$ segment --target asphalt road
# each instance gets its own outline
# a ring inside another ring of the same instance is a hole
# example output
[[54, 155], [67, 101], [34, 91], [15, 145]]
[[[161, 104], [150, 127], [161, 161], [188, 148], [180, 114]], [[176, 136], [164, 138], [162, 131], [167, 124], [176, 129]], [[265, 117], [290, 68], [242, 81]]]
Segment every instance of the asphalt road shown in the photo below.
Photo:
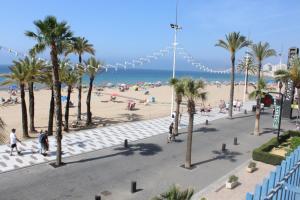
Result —
[[[65, 166], [54, 169], [48, 164], [43, 164], [5, 173], [0, 175], [0, 200], [93, 200], [96, 194], [101, 194], [103, 200], [118, 200], [135, 199], [139, 200], [150, 199], [154, 196], [164, 191], [173, 184], [177, 184], [184, 188], [193, 187], [197, 192], [232, 170], [247, 160], [251, 158], [251, 150], [260, 145], [273, 136], [272, 119], [270, 113], [263, 114], [261, 120], [261, 127], [263, 134], [259, 136], [250, 135], [254, 126], [254, 117], [253, 113], [237, 115], [233, 120], [227, 119], [216, 120], [207, 125], [196, 126], [193, 138], [193, 144], [192, 161], [195, 166], [193, 170], [188, 170], [181, 167], [185, 160], [186, 137], [184, 133], [177, 137], [177, 142], [166, 144], [167, 133], [131, 143], [128, 149], [118, 146], [73, 157], [64, 160]], [[130, 194], [130, 181], [137, 181], [138, 193]], [[282, 120], [282, 130], [294, 127], [290, 121]], [[220, 151], [222, 143], [226, 143], [228, 151], [225, 155]], [[233, 146], [233, 137], [238, 137], [239, 146]]]

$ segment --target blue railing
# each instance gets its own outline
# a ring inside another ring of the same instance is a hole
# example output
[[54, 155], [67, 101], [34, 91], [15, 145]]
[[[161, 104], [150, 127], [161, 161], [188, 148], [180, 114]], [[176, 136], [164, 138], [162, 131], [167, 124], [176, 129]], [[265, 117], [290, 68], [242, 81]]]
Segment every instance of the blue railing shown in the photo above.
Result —
[[281, 165], [276, 167], [276, 170], [271, 172], [268, 178], [264, 178], [262, 185], [256, 185], [254, 195], [248, 192], [246, 196], [246, 200], [295, 200], [300, 199], [300, 186], [299, 188], [300, 182], [300, 146], [295, 151], [290, 154], [284, 161], [282, 161]]

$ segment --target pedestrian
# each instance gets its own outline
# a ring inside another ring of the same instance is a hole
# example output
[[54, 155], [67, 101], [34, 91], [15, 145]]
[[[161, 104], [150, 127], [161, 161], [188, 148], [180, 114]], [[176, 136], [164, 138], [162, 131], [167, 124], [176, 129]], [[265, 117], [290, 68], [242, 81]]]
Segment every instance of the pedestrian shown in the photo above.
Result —
[[239, 112], [240, 110], [242, 105], [240, 100], [237, 100], [236, 106], [238, 110]]
[[171, 142], [173, 136], [174, 124], [173, 122], [172, 122], [169, 127], [169, 130], [167, 143]]
[[40, 145], [40, 151], [39, 149], [40, 154], [44, 155], [46, 152], [46, 136], [44, 132], [42, 131], [44, 130], [41, 130], [38, 138]]
[[21, 142], [16, 136], [16, 129], [13, 128], [11, 131], [10, 136], [10, 148], [11, 146], [10, 156], [14, 155], [12, 153], [14, 148], [15, 148], [18, 155], [22, 154], [20, 153], [22, 152], [18, 151], [17, 144], [17, 142]]

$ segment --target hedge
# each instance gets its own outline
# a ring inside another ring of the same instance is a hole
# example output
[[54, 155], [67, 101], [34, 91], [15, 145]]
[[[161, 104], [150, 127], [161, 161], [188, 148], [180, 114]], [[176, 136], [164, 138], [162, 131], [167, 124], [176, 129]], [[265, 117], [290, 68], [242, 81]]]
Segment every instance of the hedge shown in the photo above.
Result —
[[298, 131], [294, 131], [290, 130], [286, 132], [279, 137], [279, 141], [278, 142], [277, 137], [270, 139], [268, 142], [253, 150], [252, 155], [253, 160], [260, 161], [268, 164], [275, 165], [280, 165], [280, 164], [285, 158], [285, 157], [269, 153], [274, 147], [278, 147], [281, 143], [285, 142], [288, 138], [298, 136], [296, 137], [300, 137], [300, 132]]

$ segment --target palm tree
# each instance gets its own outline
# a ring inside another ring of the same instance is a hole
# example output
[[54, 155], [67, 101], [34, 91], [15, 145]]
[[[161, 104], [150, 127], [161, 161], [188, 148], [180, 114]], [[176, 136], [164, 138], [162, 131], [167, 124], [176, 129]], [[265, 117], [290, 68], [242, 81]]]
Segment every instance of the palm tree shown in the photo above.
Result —
[[185, 163], [185, 168], [190, 168], [191, 166], [191, 157], [192, 143], [193, 125], [195, 110], [195, 104], [197, 99], [205, 100], [206, 98], [206, 92], [200, 91], [205, 88], [205, 84], [202, 80], [198, 80], [196, 81], [189, 78], [182, 79], [184, 92], [183, 95], [187, 100], [187, 110], [189, 117], [188, 129], [187, 140], [187, 147]]
[[89, 87], [86, 101], [87, 109], [87, 116], [86, 125], [90, 125], [92, 122], [92, 115], [90, 106], [92, 90], [93, 86], [93, 82], [97, 73], [97, 72], [101, 70], [102, 63], [94, 58], [96, 57], [90, 57], [85, 63], [86, 67], [86, 71], [89, 77]]
[[240, 35], [240, 33], [238, 32], [233, 32], [226, 35], [225, 34], [226, 39], [225, 41], [223, 40], [219, 40], [215, 46], [218, 46], [223, 48], [229, 51], [231, 55], [231, 83], [230, 92], [229, 111], [229, 117], [232, 118], [233, 103], [234, 93], [234, 89], [235, 69], [235, 56], [236, 52], [244, 47], [248, 46], [250, 43], [251, 42], [247, 41], [245, 36]]
[[[259, 81], [261, 78], [262, 61], [267, 58], [276, 55], [276, 51], [275, 50], [270, 48], [270, 46], [267, 42], [265, 43], [259, 42], [259, 43], [251, 45], [252, 53], [253, 57], [255, 57], [258, 66], [257, 75], [257, 88], [259, 88]], [[261, 100], [260, 98], [256, 98], [257, 103], [256, 106], [256, 118], [255, 122], [254, 135], [260, 135], [259, 125], [260, 115], [260, 108]]]
[[81, 119], [81, 105], [82, 87], [82, 77], [84, 73], [84, 71], [82, 65], [82, 56], [85, 52], [90, 54], [94, 55], [95, 51], [92, 44], [88, 43], [88, 39], [87, 41], [84, 37], [76, 37], [73, 42], [69, 45], [65, 55], [72, 53], [74, 53], [78, 55], [79, 62], [78, 69], [79, 70], [77, 70], [80, 77], [78, 83], [78, 103], [77, 120], [80, 121]]
[[1, 75], [1, 76], [7, 79], [5, 81], [0, 84], [3, 85], [8, 85], [13, 83], [17, 83], [19, 85], [21, 94], [21, 102], [22, 120], [23, 138], [28, 138], [29, 136], [28, 131], [28, 127], [27, 110], [25, 98], [25, 87], [28, 82], [30, 75], [27, 65], [24, 65], [24, 60], [19, 59], [21, 60], [15, 61], [13, 61], [14, 65], [15, 66], [9, 67], [9, 68], [11, 72], [10, 74], [5, 74]]
[[37, 77], [39, 76], [40, 72], [44, 65], [43, 61], [39, 60], [34, 57], [25, 57], [23, 61], [23, 64], [26, 65], [29, 71], [28, 87], [29, 93], [29, 117], [30, 121], [29, 126], [30, 132], [35, 132], [34, 117], [34, 113], [35, 109], [34, 108], [35, 104], [34, 97], [34, 82], [37, 82]]
[[258, 82], [258, 86], [252, 86], [256, 89], [250, 93], [249, 96], [250, 99], [255, 99], [259, 97], [262, 98], [264, 98], [266, 93], [268, 92], [267, 89], [267, 85], [265, 80], [261, 78]]
[[250, 74], [254, 75], [256, 72], [257, 67], [256, 66], [254, 62], [254, 61], [253, 57], [245, 57], [244, 59], [240, 61], [237, 67], [237, 71], [240, 72], [244, 72], [246, 77], [245, 76], [246, 82], [245, 80], [246, 87], [245, 85], [246, 89], [246, 94], [248, 94], [248, 80], [249, 74]]
[[192, 197], [194, 193], [193, 189], [188, 189], [181, 191], [180, 188], [174, 185], [173, 185], [168, 191], [162, 194], [158, 197], [155, 197], [151, 200], [190, 200]]
[[290, 75], [289, 77], [289, 72], [288, 70], [280, 69], [278, 70], [277, 70], [274, 72], [275, 80], [279, 82], [279, 90], [280, 94], [283, 86], [284, 83], [285, 85], [286, 86], [288, 79], [289, 81]]
[[69, 111], [71, 94], [73, 86], [77, 83], [78, 79], [78, 75], [76, 71], [72, 69], [68, 64], [67, 66], [67, 61], [62, 61], [60, 71], [61, 81], [66, 84], [68, 88], [67, 91], [67, 100], [65, 108], [65, 116], [64, 131], [68, 131], [69, 129], [68, 122], [69, 124]]
[[172, 134], [177, 135], [178, 135], [179, 117], [180, 104], [182, 103], [182, 99], [184, 92], [183, 82], [181, 80], [174, 78], [170, 80], [170, 85], [174, 87], [175, 94], [176, 110], [175, 120], [174, 133]]
[[57, 153], [56, 158], [56, 165], [59, 166], [61, 165], [61, 155], [62, 151], [61, 147], [62, 133], [62, 117], [61, 94], [61, 83], [59, 77], [59, 68], [58, 55], [60, 52], [60, 48], [67, 42], [72, 41], [72, 33], [70, 30], [70, 28], [65, 21], [59, 23], [54, 16], [47, 16], [44, 20], [40, 20], [34, 21], [34, 23], [38, 31], [35, 33], [31, 31], [26, 31], [25, 35], [34, 39], [38, 42], [34, 47], [32, 51], [38, 53], [44, 51], [48, 46], [50, 49], [50, 53], [52, 64], [53, 81], [55, 100], [56, 124]]

